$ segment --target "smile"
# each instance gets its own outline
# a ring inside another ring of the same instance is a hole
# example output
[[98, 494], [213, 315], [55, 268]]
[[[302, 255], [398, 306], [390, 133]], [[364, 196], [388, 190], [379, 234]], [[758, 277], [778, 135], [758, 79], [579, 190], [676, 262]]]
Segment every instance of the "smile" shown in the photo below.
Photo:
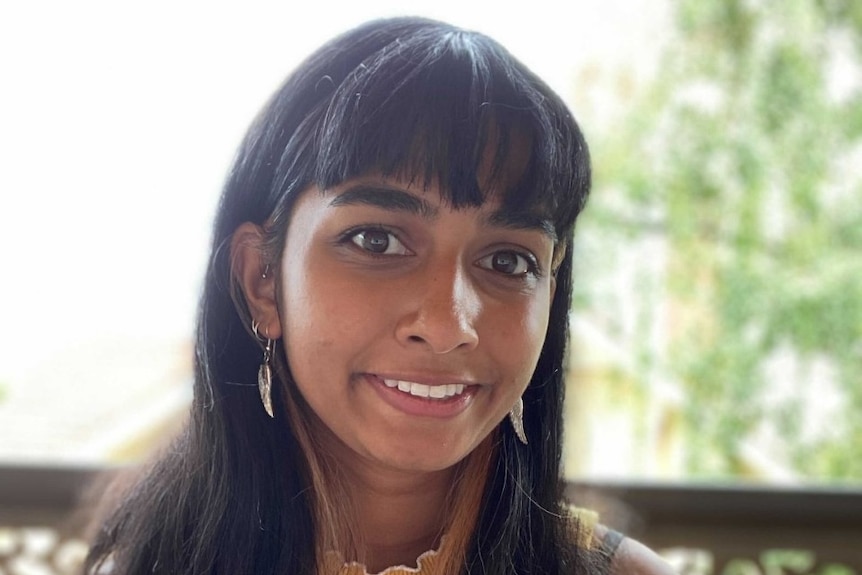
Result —
[[382, 379], [387, 388], [396, 388], [400, 391], [417, 397], [437, 399], [444, 399], [456, 396], [463, 393], [466, 386], [462, 384], [429, 385], [408, 381], [389, 379]]

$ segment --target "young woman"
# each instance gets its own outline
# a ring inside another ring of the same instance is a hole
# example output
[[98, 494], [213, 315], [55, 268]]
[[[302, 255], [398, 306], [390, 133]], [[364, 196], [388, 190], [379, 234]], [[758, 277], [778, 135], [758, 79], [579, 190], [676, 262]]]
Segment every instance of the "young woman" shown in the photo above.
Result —
[[196, 574], [533, 573], [665, 573], [666, 567], [647, 549], [601, 527], [590, 513], [571, 509], [563, 502], [560, 472], [564, 363], [571, 289], [573, 227], [590, 189], [588, 148], [573, 118], [557, 95], [495, 42], [482, 35], [421, 18], [374, 21], [338, 37], [309, 57], [275, 94], [246, 135], [228, 179], [219, 208], [197, 331], [195, 397], [186, 431], [126, 493], [95, 539], [87, 565], [88, 572]]

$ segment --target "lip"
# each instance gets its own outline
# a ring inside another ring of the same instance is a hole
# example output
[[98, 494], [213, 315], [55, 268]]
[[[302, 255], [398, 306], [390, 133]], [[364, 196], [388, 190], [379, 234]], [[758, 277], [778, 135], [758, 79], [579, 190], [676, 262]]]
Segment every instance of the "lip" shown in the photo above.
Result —
[[[472, 402], [479, 388], [477, 383], [458, 378], [448, 378], [444, 376], [414, 376], [382, 374], [362, 374], [362, 379], [371, 386], [384, 401], [395, 409], [412, 416], [437, 418], [442, 419], [452, 418], [463, 412]], [[391, 379], [414, 382], [432, 386], [452, 384], [462, 384], [466, 387], [462, 393], [448, 398], [436, 399], [415, 396], [386, 386], [383, 379]]]

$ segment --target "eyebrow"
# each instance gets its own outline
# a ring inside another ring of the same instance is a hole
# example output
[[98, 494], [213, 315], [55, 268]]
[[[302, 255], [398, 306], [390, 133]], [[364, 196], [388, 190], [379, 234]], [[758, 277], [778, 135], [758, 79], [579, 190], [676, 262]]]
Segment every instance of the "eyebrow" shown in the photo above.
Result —
[[404, 191], [395, 189], [375, 186], [359, 186], [353, 187], [334, 197], [329, 204], [332, 207], [354, 205], [363, 205], [375, 207], [390, 211], [404, 212], [422, 217], [426, 219], [434, 219], [438, 214], [438, 210], [422, 199]]
[[[333, 198], [329, 203], [330, 207], [362, 205], [380, 208], [388, 211], [403, 212], [421, 217], [428, 220], [434, 220], [439, 214], [439, 210], [421, 198], [405, 191], [381, 186], [360, 185], [348, 189]], [[546, 235], [555, 243], [558, 238], [554, 226], [550, 219], [534, 212], [498, 210], [483, 217], [483, 224], [488, 226], [515, 230], [538, 231]]]
[[522, 211], [516, 212], [512, 211], [498, 210], [489, 215], [486, 219], [486, 224], [495, 227], [517, 230], [534, 231], [538, 231], [548, 236], [552, 241], [556, 242], [558, 238], [553, 224], [548, 218], [533, 212], [528, 212]]

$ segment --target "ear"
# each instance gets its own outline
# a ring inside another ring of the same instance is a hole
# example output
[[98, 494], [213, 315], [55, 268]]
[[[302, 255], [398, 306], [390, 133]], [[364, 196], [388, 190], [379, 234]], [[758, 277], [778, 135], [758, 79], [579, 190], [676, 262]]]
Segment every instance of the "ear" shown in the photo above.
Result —
[[557, 274], [568, 250], [568, 241], [562, 241], [556, 246], [552, 257], [550, 282], [551, 284], [551, 301], [553, 301], [557, 285]]
[[250, 222], [245, 222], [236, 229], [231, 240], [231, 264], [233, 277], [242, 293], [253, 321], [257, 323], [259, 336], [277, 340], [282, 334], [281, 324], [278, 307], [276, 278], [277, 266], [266, 261], [264, 245], [264, 232], [261, 227]]

